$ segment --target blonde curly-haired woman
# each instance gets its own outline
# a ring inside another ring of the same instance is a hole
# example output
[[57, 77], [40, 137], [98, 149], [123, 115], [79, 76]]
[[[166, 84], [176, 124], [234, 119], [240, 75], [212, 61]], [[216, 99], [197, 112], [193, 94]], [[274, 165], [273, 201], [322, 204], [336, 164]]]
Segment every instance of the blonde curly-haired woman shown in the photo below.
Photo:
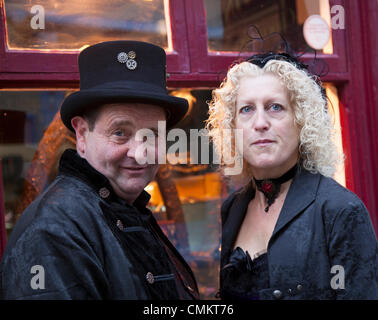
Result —
[[[336, 164], [342, 160], [333, 142], [332, 120], [328, 110], [325, 92], [317, 78], [309, 73], [306, 66], [288, 54], [269, 54], [256, 55], [230, 68], [226, 78], [219, 88], [213, 91], [213, 98], [209, 105], [209, 118], [206, 126], [222, 160], [227, 153], [242, 158], [242, 173], [237, 177], [245, 186], [231, 194], [222, 205], [222, 241], [220, 283], [220, 295], [222, 299], [377, 299], [377, 241], [367, 209], [358, 197], [332, 179]], [[232, 144], [221, 144], [227, 134], [231, 135]], [[242, 139], [235, 138], [235, 128], [242, 132]], [[223, 168], [227, 168], [225, 161], [221, 161]]]

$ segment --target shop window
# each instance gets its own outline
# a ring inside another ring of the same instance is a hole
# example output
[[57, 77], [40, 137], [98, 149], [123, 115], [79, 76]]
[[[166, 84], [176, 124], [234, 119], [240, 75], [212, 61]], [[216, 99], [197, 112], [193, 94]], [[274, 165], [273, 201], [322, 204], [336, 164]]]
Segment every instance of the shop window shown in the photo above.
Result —
[[8, 49], [46, 49], [77, 50], [86, 46], [103, 41], [118, 40], [140, 40], [154, 43], [166, 49], [170, 49], [170, 26], [167, 0], [148, 0], [143, 1], [135, 0], [128, 1], [120, 0], [110, 0], [106, 1], [96, 0], [85, 0], [81, 1], [69, 0], [65, 1], [51, 0], [40, 1], [20, 0], [5, 1], [5, 11]]
[[[311, 15], [319, 15], [325, 19], [329, 26], [331, 25], [330, 9], [329, 0], [240, 0], [236, 1], [232, 0], [204, 0], [206, 11], [206, 15], [209, 51], [231, 51], [240, 52], [245, 45], [250, 41], [247, 34], [248, 27], [252, 25], [257, 26], [263, 37], [274, 32], [280, 32], [291, 45], [291, 46], [299, 51], [303, 50], [307, 46], [302, 31], [305, 20]], [[332, 40], [330, 39], [327, 45], [323, 48], [322, 52], [329, 54], [333, 53]]]

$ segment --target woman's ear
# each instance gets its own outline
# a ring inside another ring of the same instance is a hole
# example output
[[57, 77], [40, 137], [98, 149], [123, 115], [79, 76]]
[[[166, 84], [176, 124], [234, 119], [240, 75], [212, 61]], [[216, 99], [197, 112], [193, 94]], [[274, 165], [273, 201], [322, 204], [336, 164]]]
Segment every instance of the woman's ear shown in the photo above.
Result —
[[87, 135], [89, 131], [88, 123], [87, 122], [84, 118], [80, 116], [75, 117], [71, 119], [71, 124], [75, 131], [76, 137], [76, 148], [79, 155], [83, 156], [85, 153], [85, 149], [87, 137]]

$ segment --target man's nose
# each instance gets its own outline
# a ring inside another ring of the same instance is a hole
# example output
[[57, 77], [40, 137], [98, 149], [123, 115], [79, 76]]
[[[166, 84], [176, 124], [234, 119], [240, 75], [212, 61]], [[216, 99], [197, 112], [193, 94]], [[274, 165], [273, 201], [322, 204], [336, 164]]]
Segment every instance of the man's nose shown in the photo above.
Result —
[[126, 156], [135, 160], [135, 162], [141, 165], [150, 164], [155, 164], [156, 152], [155, 140], [141, 135], [137, 135], [128, 141], [127, 145], [127, 149]]
[[138, 141], [135, 136], [127, 142], [127, 149], [126, 156], [135, 160], [137, 160], [145, 155], [142, 149], [143, 143], [143, 141]]

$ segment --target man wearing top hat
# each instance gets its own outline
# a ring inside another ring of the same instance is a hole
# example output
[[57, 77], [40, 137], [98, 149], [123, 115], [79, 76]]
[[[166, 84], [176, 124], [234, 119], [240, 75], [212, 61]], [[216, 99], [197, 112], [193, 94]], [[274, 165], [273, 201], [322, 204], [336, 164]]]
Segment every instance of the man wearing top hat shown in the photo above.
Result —
[[[153, 133], [158, 131], [158, 123], [165, 120], [168, 129], [176, 124], [187, 112], [188, 104], [185, 99], [169, 96], [166, 91], [166, 56], [164, 50], [152, 44], [134, 41], [114, 41], [101, 43], [87, 48], [79, 54], [80, 90], [66, 98], [61, 108], [61, 117], [64, 124], [76, 134], [76, 150], [67, 149], [61, 157], [58, 177], [22, 214], [11, 235], [0, 265], [0, 298], [7, 299], [198, 299], [198, 290], [195, 279], [189, 266], [163, 233], [150, 211], [146, 207], [150, 197], [144, 189], [154, 177], [158, 169], [158, 163], [141, 163], [137, 157], [143, 140], [137, 138], [138, 132], [147, 129]], [[158, 144], [151, 144], [154, 154], [158, 154]]]

